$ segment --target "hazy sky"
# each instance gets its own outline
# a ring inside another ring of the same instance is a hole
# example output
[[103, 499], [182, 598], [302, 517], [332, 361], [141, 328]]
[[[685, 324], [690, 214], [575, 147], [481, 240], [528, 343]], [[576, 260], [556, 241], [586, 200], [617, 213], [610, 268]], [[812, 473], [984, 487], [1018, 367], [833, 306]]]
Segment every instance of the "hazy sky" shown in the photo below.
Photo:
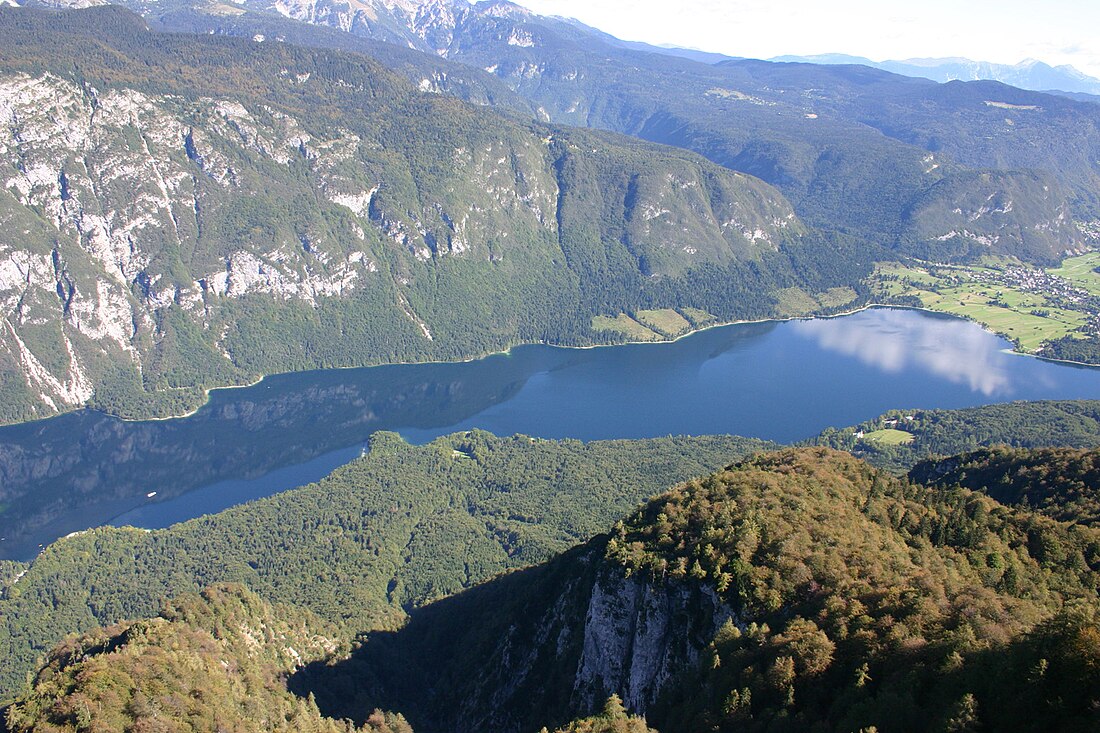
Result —
[[569, 16], [625, 39], [672, 44], [746, 57], [767, 58], [784, 54], [806, 55], [833, 52], [864, 56], [875, 60], [954, 56], [1001, 63], [1015, 63], [1033, 57], [1054, 65], [1068, 63], [1091, 75], [1100, 77], [1100, 0], [838, 0], [517, 0], [520, 4], [542, 14]]

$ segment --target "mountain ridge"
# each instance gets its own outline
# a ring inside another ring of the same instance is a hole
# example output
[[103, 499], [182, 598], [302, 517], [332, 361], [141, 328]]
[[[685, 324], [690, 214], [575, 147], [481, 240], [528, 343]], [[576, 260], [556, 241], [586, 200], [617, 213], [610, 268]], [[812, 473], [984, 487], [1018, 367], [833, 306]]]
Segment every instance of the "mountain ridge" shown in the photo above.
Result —
[[[789, 258], [820, 257], [782, 194], [762, 182], [715, 166], [691, 154], [599, 133], [524, 122], [409, 85], [365, 57], [237, 38], [151, 33], [123, 10], [97, 9], [75, 21], [11, 9], [0, 14], [20, 52], [5, 55], [5, 102], [15, 122], [3, 150], [11, 169], [2, 198], [10, 238], [20, 225], [27, 235], [3, 244], [9, 255], [2, 288], [9, 317], [4, 334], [6, 420], [34, 418], [87, 403], [128, 416], [175, 414], [194, 407], [206, 387], [251, 381], [260, 374], [306, 368], [467, 357], [525, 342], [592, 343], [591, 317], [655, 304], [704, 306], [721, 318], [770, 313], [768, 291], [817, 274]], [[61, 41], [85, 56], [76, 74], [48, 55]], [[155, 70], [152, 79], [136, 79], [118, 63]]]
[[[64, 134], [46, 131], [61, 110], [40, 115], [29, 135], [53, 135], [52, 150], [8, 140], [7, 231], [24, 231], [36, 247], [15, 247], [2, 278], [10, 318], [1, 335], [6, 421], [29, 419], [87, 404], [131, 417], [175, 415], [196, 407], [204, 389], [295, 369], [470, 357], [532, 340], [581, 345], [609, 338], [592, 331], [592, 318], [660, 307], [694, 307], [725, 321], [776, 315], [775, 291], [796, 286], [813, 294], [844, 286], [860, 294], [873, 261], [912, 257], [952, 261], [998, 254], [1044, 263], [1096, 246], [1093, 217], [1100, 216], [1092, 151], [1100, 148], [1091, 106], [984, 82], [938, 85], [875, 71], [731, 61], [713, 64], [622, 48], [581, 27], [499, 3], [359, 4], [339, 10], [321, 3], [304, 20], [333, 28], [312, 30], [261, 3], [236, 7], [180, 2], [134, 4], [155, 28], [188, 32], [145, 35], [160, 51], [142, 50], [132, 38], [150, 32], [111, 7], [45, 17], [26, 10], [5, 10], [10, 35], [38, 53], [53, 77], [40, 79], [17, 54], [7, 57], [9, 97], [20, 118], [58, 93], [72, 101]], [[92, 114], [97, 86], [81, 80], [46, 50], [62, 42], [86, 55], [84, 76], [111, 80], [103, 115]], [[572, 122], [694, 151], [710, 162], [600, 133], [561, 126]], [[113, 68], [119, 52], [160, 79], [133, 79]], [[99, 180], [104, 154], [131, 179]], [[380, 110], [369, 129], [348, 105]], [[131, 116], [138, 125], [160, 124], [140, 141], [129, 133]], [[244, 105], [241, 84], [266, 91]], [[130, 188], [141, 193], [138, 205], [121, 206]], [[275, 177], [279, 195], [268, 195], [261, 181]]]
[[[259, 598], [238, 587], [216, 587], [156, 621], [121, 627], [140, 630], [142, 667], [110, 665], [118, 629], [68, 641], [51, 655], [30, 696], [12, 706], [9, 721], [29, 730], [46, 721], [79, 726], [71, 712], [85, 706], [89, 722], [145, 717], [147, 707], [122, 704], [138, 691], [157, 701], [154, 675], [180, 656], [218, 654], [219, 643], [194, 646], [170, 641], [213, 633], [222, 647], [251, 646], [250, 659], [275, 654], [290, 678], [266, 683], [268, 705], [234, 707], [240, 695], [200, 696], [195, 707], [229, 710], [221, 722], [245, 726], [288, 705], [321, 726], [344, 718], [343, 726], [410, 723], [421, 732], [479, 730], [520, 731], [559, 726], [592, 714], [624, 720], [626, 710], [644, 716], [656, 730], [850, 730], [869, 727], [928, 732], [964, 723], [1012, 731], [1040, 725], [1073, 732], [1095, 726], [1100, 634], [1096, 611], [1100, 539], [1095, 528], [1068, 525], [963, 489], [932, 489], [890, 477], [847, 455], [821, 447], [757, 453], [708, 476], [676, 485], [591, 540], [541, 564], [511, 573], [414, 610], [407, 626], [371, 633], [349, 654], [294, 654], [279, 634], [292, 609], [273, 614]], [[193, 689], [211, 689], [228, 675], [217, 664], [187, 663]], [[333, 652], [343, 642], [307, 613], [308, 625], [321, 630]], [[114, 695], [101, 680], [126, 668], [131, 676], [117, 680]], [[77, 686], [53, 684], [58, 675], [74, 677]]]
[[[31, 563], [0, 563], [0, 651], [11, 663], [0, 677], [0, 701], [13, 695], [23, 683], [23, 673], [64, 634], [157, 612], [159, 600], [221, 581], [241, 581], [268, 599], [303, 606], [350, 632], [398, 628], [411, 610], [510, 568], [535, 564], [603, 530], [645, 498], [692, 475], [709, 473], [750, 453], [776, 448], [759, 441], [721, 437], [592, 442], [499, 438], [477, 431], [444, 437], [424, 446], [411, 446], [393, 433], [379, 433], [371, 440], [369, 453], [318, 483], [163, 530], [101, 528], [57, 541]], [[875, 461], [901, 474], [922, 458], [971, 450], [975, 442], [1094, 447], [1100, 444], [1100, 418], [1096, 401], [1010, 404], [954, 411], [933, 410], [920, 418], [927, 428], [903, 468], [894, 454]], [[829, 431], [823, 438], [831, 445], [838, 437]], [[464, 561], [452, 547], [463, 547]], [[58, 596], [56, 588], [75, 589]]]
[[1027, 59], [1015, 64], [1004, 64], [972, 60], [960, 57], [938, 57], [875, 61], [868, 58], [838, 53], [827, 53], [807, 56], [783, 55], [768, 59], [775, 62], [826, 64], [854, 64], [872, 67], [908, 76], [923, 77], [937, 82], [991, 80], [1034, 91], [1081, 93], [1100, 96], [1100, 80], [1082, 72], [1068, 64], [1053, 66], [1035, 59]]

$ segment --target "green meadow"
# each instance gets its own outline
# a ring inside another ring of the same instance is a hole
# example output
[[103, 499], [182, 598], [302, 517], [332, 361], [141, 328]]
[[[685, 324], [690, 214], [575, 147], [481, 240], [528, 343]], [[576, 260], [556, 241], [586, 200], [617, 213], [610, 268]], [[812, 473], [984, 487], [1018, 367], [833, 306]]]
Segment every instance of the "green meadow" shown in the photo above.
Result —
[[[1030, 292], [1001, 283], [989, 282], [1004, 272], [1004, 265], [998, 261], [980, 266], [962, 266], [885, 263], [877, 267], [871, 283], [874, 294], [885, 300], [916, 297], [925, 308], [971, 319], [1017, 343], [1019, 350], [1031, 353], [1038, 351], [1046, 341], [1076, 335], [1090, 315], [1084, 306], [1079, 310], [1071, 309], [1064, 303], [1044, 293]], [[1100, 296], [1100, 275], [1093, 269], [1100, 265], [1100, 252], [1066, 259], [1060, 267], [1047, 270], [1048, 274], [1064, 278], [1073, 285]]]

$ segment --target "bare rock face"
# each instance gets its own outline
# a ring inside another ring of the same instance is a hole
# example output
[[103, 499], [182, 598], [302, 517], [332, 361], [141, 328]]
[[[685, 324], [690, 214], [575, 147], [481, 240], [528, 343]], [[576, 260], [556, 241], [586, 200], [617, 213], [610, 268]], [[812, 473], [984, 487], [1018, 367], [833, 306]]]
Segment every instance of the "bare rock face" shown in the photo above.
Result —
[[102, 357], [124, 361], [140, 372], [152, 348], [165, 335], [160, 323], [167, 308], [179, 308], [206, 327], [218, 300], [260, 294], [317, 305], [318, 299], [348, 294], [377, 266], [365, 252], [338, 248], [335, 242], [255, 242], [257, 246], [182, 262], [179, 255], [203, 249], [201, 210], [249, 193], [250, 183], [237, 160], [244, 158], [286, 167], [308, 147], [321, 169], [316, 185], [334, 202], [352, 182], [324, 171], [353, 154], [354, 140], [316, 140], [294, 119], [269, 109], [249, 110], [233, 100], [204, 99], [193, 102], [126, 89], [97, 90], [47, 73], [9, 74], [0, 78], [0, 117], [8, 121], [0, 135], [0, 302], [5, 320], [0, 333], [0, 355], [21, 372], [37, 403], [34, 414], [43, 415], [83, 404], [94, 395], [96, 377], [88, 365]]
[[[354, 62], [273, 40], [156, 34], [126, 10], [104, 8], [54, 16], [12, 10], [0, 23], [23, 55], [0, 54], [0, 423], [37, 418], [89, 404], [131, 417], [178, 415], [198, 406], [207, 387], [248, 382], [260, 374], [296, 369], [470, 356], [528, 340], [580, 341], [590, 337], [591, 302], [605, 292], [638, 293], [651, 278], [680, 278], [700, 266], [758, 261], [799, 240], [806, 230], [783, 195], [760, 180], [714, 166], [698, 156], [600, 133], [552, 129], [506, 117], [435, 94], [439, 78], [412, 85], [364, 58]], [[509, 24], [522, 21], [526, 11], [507, 4], [378, 1], [338, 6], [366, 23], [390, 20], [441, 52], [448, 32], [474, 11]], [[66, 42], [92, 58], [79, 69], [48, 62]], [[98, 66], [84, 43], [98, 44], [116, 66]], [[536, 40], [520, 33], [512, 40], [522, 48]], [[626, 302], [600, 308], [627, 310]]]
[[583, 652], [576, 671], [573, 696], [576, 709], [595, 709], [613, 693], [619, 695], [629, 709], [641, 714], [656, 700], [669, 680], [697, 663], [701, 652], [726, 620], [735, 618], [733, 611], [719, 599], [713, 589], [696, 584], [678, 583], [655, 584], [636, 576], [627, 577], [617, 568], [604, 573], [594, 587], [585, 618]]
[[[481, 629], [462, 607], [433, 610], [409, 628], [413, 640], [431, 623], [444, 623], [445, 631], [432, 631], [427, 648], [444, 648], [445, 663], [424, 671], [424, 688], [430, 701], [400, 701], [410, 708], [423, 706], [433, 711], [426, 729], [462, 731], [529, 729], [540, 721], [597, 713], [612, 694], [618, 695], [631, 712], [643, 715], [700, 663], [701, 656], [726, 620], [740, 623], [733, 610], [709, 587], [694, 581], [659, 581], [628, 573], [622, 566], [603, 558], [603, 544], [597, 540], [565, 555], [527, 578], [517, 577], [511, 587], [489, 591], [503, 594], [483, 607], [498, 609], [508, 620], [490, 619], [491, 630]], [[413, 657], [422, 652], [403, 652]]]

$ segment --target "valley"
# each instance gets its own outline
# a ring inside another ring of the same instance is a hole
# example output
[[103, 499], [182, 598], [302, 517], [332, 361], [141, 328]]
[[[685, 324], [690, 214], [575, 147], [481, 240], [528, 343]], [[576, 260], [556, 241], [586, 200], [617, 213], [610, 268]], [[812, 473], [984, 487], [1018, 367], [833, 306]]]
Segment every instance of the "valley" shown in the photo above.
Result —
[[[269, 377], [254, 387], [214, 392], [208, 404], [188, 418], [164, 421], [125, 421], [91, 411], [0, 429], [0, 558], [30, 560], [55, 538], [105, 524], [160, 528], [315, 481], [358, 456], [375, 432], [392, 429], [418, 444], [461, 430], [488, 430], [500, 436], [523, 434], [538, 438], [598, 440], [716, 434], [743, 435], [785, 443], [804, 440], [830, 427], [852, 425], [901, 404], [926, 411], [1029, 399], [1100, 398], [1095, 372], [1006, 354], [1009, 344], [965, 321], [908, 310], [875, 309], [833, 319], [744, 324], [709, 329], [668, 343], [623, 345], [583, 350], [534, 345], [466, 363], [399, 365], [350, 370], [327, 370]], [[877, 434], [902, 438], [886, 429], [912, 427], [902, 414], [892, 425], [867, 426], [865, 441], [833, 446], [855, 451]]]
[[[0, 0], [0, 733], [298, 733], [731, 733], [1100, 730], [1100, 113], [1089, 77], [1064, 64], [980, 64], [949, 57], [877, 64], [854, 56], [755, 60], [732, 46], [701, 51], [622, 40], [575, 19], [540, 15], [507, 0]], [[779, 30], [790, 44], [809, 14], [785, 10], [757, 28], [730, 16], [727, 42], [743, 44]], [[852, 30], [843, 2], [829, 12]]]
[[[1095, 105], [987, 84], [941, 85], [870, 70], [729, 60], [714, 65], [624, 47], [588, 28], [529, 13], [509, 3], [433, 2], [324, 9], [247, 3], [233, 12], [202, 3], [133, 4], [145, 20], [112, 6], [50, 16], [21, 8], [0, 11], [0, 27], [16, 52], [0, 58], [13, 125], [5, 145], [5, 232], [20, 232], [19, 241], [2, 242], [7, 256], [3, 402], [6, 423], [37, 418], [87, 405], [132, 419], [176, 415], [195, 409], [211, 387], [248, 383], [265, 374], [325, 367], [471, 358], [522, 343], [591, 344], [677, 335], [683, 323], [644, 324], [636, 313], [695, 312], [722, 322], [829, 313], [869, 302], [865, 280], [876, 262], [932, 261], [958, 263], [994, 254], [1042, 266], [1095, 245]], [[114, 58], [145, 71], [140, 79], [103, 60]], [[79, 76], [57, 59], [83, 58]], [[34, 108], [50, 97], [62, 101], [48, 111]]]

